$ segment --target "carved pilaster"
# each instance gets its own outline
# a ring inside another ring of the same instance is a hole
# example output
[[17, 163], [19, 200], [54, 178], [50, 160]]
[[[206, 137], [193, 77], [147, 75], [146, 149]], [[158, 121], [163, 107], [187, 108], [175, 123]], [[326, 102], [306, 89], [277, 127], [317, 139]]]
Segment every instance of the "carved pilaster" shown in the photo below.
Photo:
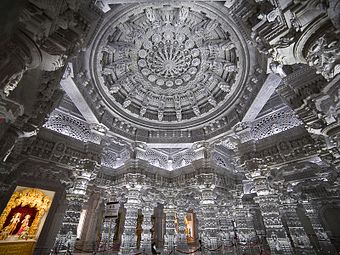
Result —
[[324, 144], [325, 150], [328, 151], [331, 156], [330, 159], [330, 163], [334, 165], [339, 171], [340, 169], [340, 119], [340, 106], [339, 102], [340, 94], [340, 74], [335, 78], [324, 87], [319, 95], [316, 96], [314, 100], [316, 109], [321, 113], [319, 118], [323, 118], [325, 126], [321, 129], [322, 136], [327, 138]]
[[75, 173], [73, 187], [67, 190], [66, 201], [67, 199], [67, 206], [64, 217], [62, 226], [58, 234], [55, 242], [54, 249], [61, 253], [65, 253], [73, 251], [77, 235], [77, 227], [79, 223], [81, 212], [84, 204], [87, 200], [86, 192], [90, 180], [96, 176], [97, 168], [97, 161], [86, 159], [81, 161], [81, 162], [75, 170]]
[[297, 203], [293, 199], [289, 198], [282, 202], [281, 208], [285, 222], [289, 232], [295, 254], [302, 254], [311, 255], [316, 254], [312, 246], [309, 238], [306, 233], [300, 220], [297, 214]]
[[174, 205], [171, 203], [169, 203], [164, 206], [164, 212], [166, 216], [166, 229], [164, 237], [164, 249], [167, 251], [169, 251], [174, 250], [177, 244], [176, 227], [175, 218], [176, 220], [176, 213]]
[[309, 219], [311, 224], [314, 231], [320, 247], [318, 251], [317, 249], [317, 254], [321, 253], [330, 254], [336, 254], [336, 253], [335, 249], [328, 236], [324, 228], [321, 223], [318, 213], [318, 210], [312, 202], [308, 201], [303, 201], [302, 204], [306, 214]]
[[116, 222], [118, 215], [119, 206], [119, 202], [112, 202], [110, 201], [106, 203], [105, 207], [104, 218], [102, 226], [102, 233], [101, 244], [100, 248], [105, 251], [110, 250], [111, 246], [112, 247], [114, 235], [115, 234]]
[[122, 236], [122, 240], [119, 254], [127, 254], [135, 252], [137, 248], [137, 240], [136, 229], [137, 225], [138, 211], [141, 207], [141, 201], [140, 199], [141, 193], [140, 193], [142, 185], [144, 181], [145, 176], [138, 174], [128, 174], [124, 177], [126, 182], [128, 191], [126, 195], [127, 200], [124, 206], [126, 209], [125, 221], [124, 226], [124, 231]]
[[78, 233], [78, 237], [81, 239], [77, 241], [75, 246], [77, 250], [89, 251], [94, 251], [98, 249], [98, 231], [100, 230], [98, 224], [98, 220], [102, 218], [102, 195], [100, 191], [95, 189], [89, 188], [87, 192], [88, 200], [86, 204], [83, 209], [87, 210], [86, 211], [86, 215], [82, 226], [80, 238]]
[[216, 203], [216, 195], [214, 192], [215, 184], [215, 180], [216, 176], [213, 174], [203, 174], [198, 177], [198, 181], [202, 196], [200, 203], [201, 222], [201, 240], [206, 248], [212, 249], [217, 248], [218, 234], [218, 222], [216, 219], [216, 214], [218, 210]]
[[[266, 238], [270, 248], [272, 254], [293, 254], [290, 242], [288, 238], [281, 219], [281, 215], [279, 209], [279, 198], [276, 192], [269, 189], [267, 178], [269, 171], [260, 158], [254, 158], [250, 152], [244, 161], [244, 166], [248, 176], [254, 183], [255, 188], [257, 195], [254, 201], [259, 204], [264, 222], [266, 230]], [[255, 144], [248, 144], [253, 147], [251, 149], [255, 151]]]
[[146, 206], [142, 209], [143, 219], [142, 228], [143, 230], [141, 243], [141, 247], [147, 252], [150, 251], [151, 247], [151, 242], [152, 234], [151, 236], [152, 223], [151, 219], [153, 212], [153, 208], [150, 207], [150, 206]]
[[279, 200], [278, 195], [274, 194], [265, 195], [259, 196], [254, 200], [259, 204], [261, 210], [264, 222], [266, 229], [266, 238], [270, 248], [272, 254], [293, 254], [290, 242], [284, 229], [279, 210]]
[[58, 251], [61, 255], [73, 251], [77, 235], [77, 227], [79, 223], [81, 211], [83, 206], [86, 201], [86, 196], [79, 194], [75, 194], [71, 188], [66, 196], [67, 203], [67, 207], [65, 213], [63, 221], [62, 226], [57, 236], [53, 250]]
[[177, 247], [181, 250], [186, 250], [187, 248], [186, 232], [186, 228], [185, 221], [186, 213], [185, 211], [180, 209], [181, 210], [177, 210], [177, 218], [178, 226], [177, 243]]
[[237, 242], [237, 248], [243, 252], [246, 252], [252, 244], [256, 242], [256, 235], [254, 227], [253, 216], [249, 211], [249, 209], [246, 205], [238, 204], [240, 205], [234, 207], [233, 210], [233, 215], [235, 228], [237, 236], [236, 240], [233, 241]]
[[231, 234], [232, 230], [232, 222], [231, 215], [228, 213], [233, 211], [234, 210], [225, 206], [220, 206], [220, 211], [218, 215], [219, 217], [218, 223], [219, 225], [219, 242], [221, 243], [228, 244], [230, 243], [232, 238]]

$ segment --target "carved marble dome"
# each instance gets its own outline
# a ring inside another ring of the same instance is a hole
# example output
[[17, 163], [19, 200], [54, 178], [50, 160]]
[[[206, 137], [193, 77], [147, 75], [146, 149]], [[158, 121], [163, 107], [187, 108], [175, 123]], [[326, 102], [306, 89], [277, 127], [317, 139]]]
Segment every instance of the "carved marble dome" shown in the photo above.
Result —
[[173, 129], [184, 128], [188, 129], [197, 128], [208, 122], [224, 115], [233, 108], [236, 98], [240, 93], [245, 84], [249, 71], [249, 56], [245, 41], [237, 27], [219, 8], [219, 4], [192, 3], [167, 5], [163, 4], [128, 5], [115, 10], [103, 23], [93, 44], [90, 61], [90, 67], [93, 81], [105, 103], [106, 108], [115, 116], [123, 119], [140, 128]]

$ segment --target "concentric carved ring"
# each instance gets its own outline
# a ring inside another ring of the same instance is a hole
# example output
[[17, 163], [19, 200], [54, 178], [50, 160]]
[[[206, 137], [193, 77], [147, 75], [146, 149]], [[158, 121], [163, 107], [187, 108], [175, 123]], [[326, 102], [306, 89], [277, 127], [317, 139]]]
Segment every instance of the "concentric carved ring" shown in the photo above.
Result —
[[202, 122], [206, 119], [218, 114], [233, 101], [233, 97], [241, 88], [247, 69], [246, 56], [243, 39], [222, 13], [217, 9], [205, 4], [169, 5], [146, 5], [132, 6], [129, 11], [123, 12], [107, 22], [102, 30], [100, 39], [97, 43], [93, 57], [95, 79], [111, 108], [121, 116], [126, 116], [126, 118], [144, 126], [153, 125], [158, 122], [163, 126], [170, 126], [174, 121], [187, 125]]

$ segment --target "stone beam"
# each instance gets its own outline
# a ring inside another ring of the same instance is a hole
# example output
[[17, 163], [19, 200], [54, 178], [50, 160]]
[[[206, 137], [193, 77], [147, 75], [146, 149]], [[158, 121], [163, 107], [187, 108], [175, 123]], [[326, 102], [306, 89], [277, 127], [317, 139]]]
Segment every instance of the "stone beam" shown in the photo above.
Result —
[[262, 109], [274, 92], [277, 87], [278, 87], [282, 80], [278, 75], [273, 74], [269, 74], [267, 78], [262, 87], [258, 93], [250, 108], [249, 108], [242, 121], [243, 122], [251, 121], [255, 119]]
[[77, 86], [73, 80], [73, 70], [72, 65], [73, 64], [69, 63], [68, 69], [70, 73], [71, 74], [66, 76], [68, 77], [63, 77], [63, 78], [60, 83], [62, 87], [67, 94], [80, 112], [87, 121], [92, 124], [99, 124], [99, 122], [97, 118], [90, 108]]
[[194, 143], [147, 143], [148, 147], [151, 148], [156, 148], [154, 149], [161, 148], [161, 149], [168, 148], [174, 148], [179, 149], [192, 148], [193, 144]]

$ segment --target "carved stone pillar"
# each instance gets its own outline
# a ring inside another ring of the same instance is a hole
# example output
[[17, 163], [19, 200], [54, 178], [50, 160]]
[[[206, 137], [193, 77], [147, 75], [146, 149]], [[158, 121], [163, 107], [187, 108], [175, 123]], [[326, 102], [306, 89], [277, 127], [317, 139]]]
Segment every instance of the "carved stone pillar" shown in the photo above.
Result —
[[229, 213], [229, 211], [232, 212], [233, 210], [234, 209], [229, 210], [227, 206], [220, 206], [219, 211], [218, 217], [219, 233], [219, 243], [227, 244], [231, 241], [231, 237], [232, 238], [230, 234], [232, 231], [232, 222], [231, 217]]
[[233, 207], [233, 211], [234, 225], [236, 231], [237, 237], [238, 238], [234, 241], [237, 241], [238, 245], [238, 250], [239, 250], [246, 253], [247, 250], [249, 250], [250, 244], [256, 241], [256, 237], [255, 228], [253, 220], [253, 215], [249, 212], [249, 208], [243, 204], [239, 204], [238, 206]]
[[[81, 233], [80, 240], [77, 240], [75, 248], [85, 251], [94, 251], [98, 248], [97, 245], [97, 234], [99, 230], [98, 221], [101, 216], [102, 210], [102, 199], [101, 194], [97, 189], [93, 191], [88, 191], [87, 193], [89, 197], [85, 207], [82, 208], [86, 210], [86, 215], [84, 221], [87, 224], [83, 224]], [[88, 193], [93, 192], [92, 195]]]
[[152, 206], [147, 206], [142, 209], [143, 219], [142, 227], [143, 231], [142, 236], [141, 247], [147, 252], [149, 252], [151, 248], [151, 244], [152, 240], [151, 241], [152, 235], [151, 236], [152, 223], [151, 219], [153, 212], [153, 208], [150, 207]]
[[177, 247], [181, 250], [186, 250], [187, 248], [186, 231], [186, 227], [185, 222], [186, 212], [183, 210], [177, 210], [178, 231], [177, 238]]
[[201, 239], [202, 241], [202, 237], [203, 229], [202, 222], [204, 221], [203, 217], [203, 213], [201, 212], [201, 208], [197, 208], [196, 217], [196, 224], [198, 235], [197, 235], [200, 241]]
[[[325, 127], [321, 128], [321, 132], [325, 140], [324, 146], [326, 151], [328, 151], [331, 157], [327, 157], [331, 160], [327, 160], [330, 164], [334, 165], [338, 172], [340, 171], [340, 107], [339, 101], [340, 95], [340, 75], [338, 75], [322, 89], [321, 93], [314, 98], [313, 100], [321, 118], [323, 119]], [[320, 157], [324, 160], [321, 154]]]
[[137, 238], [136, 229], [137, 225], [138, 211], [141, 207], [140, 192], [142, 185], [141, 185], [145, 176], [138, 174], [127, 174], [125, 177], [127, 185], [126, 186], [128, 190], [126, 196], [127, 200], [124, 206], [126, 210], [124, 227], [124, 231], [122, 235], [120, 251], [119, 254], [127, 254], [135, 252], [137, 248]]
[[176, 248], [177, 243], [176, 228], [176, 222], [175, 224], [176, 217], [176, 213], [175, 206], [169, 201], [171, 203], [166, 204], [164, 207], [164, 212], [166, 216], [166, 226], [164, 238], [164, 248], [166, 251], [170, 251]]
[[124, 231], [122, 237], [121, 245], [120, 250], [120, 254], [128, 254], [135, 251], [137, 247], [137, 240], [136, 229], [138, 213], [138, 207], [139, 205], [132, 202], [131, 201], [135, 195], [139, 191], [129, 191], [128, 199], [131, 199], [124, 205], [126, 209], [124, 228]]
[[65, 213], [63, 221], [62, 226], [59, 232], [54, 246], [54, 250], [62, 254], [69, 252], [71, 252], [74, 248], [75, 243], [77, 235], [77, 227], [80, 219], [80, 215], [82, 210], [83, 205], [86, 201], [86, 197], [82, 194], [75, 194], [73, 189], [71, 189], [66, 196], [67, 203], [67, 207]]
[[216, 195], [214, 192], [215, 184], [215, 174], [202, 174], [198, 177], [198, 181], [202, 196], [200, 203], [201, 211], [201, 229], [202, 233], [201, 236], [201, 240], [206, 248], [212, 249], [217, 248], [218, 234], [218, 221], [216, 218], [216, 214], [218, 210], [216, 203], [215, 205]]
[[119, 204], [119, 202], [114, 202], [108, 201], [110, 202], [107, 202], [105, 207], [104, 218], [102, 226], [102, 233], [101, 246], [101, 250], [105, 250], [103, 251], [109, 250], [112, 245], [115, 232], [116, 225], [116, 221], [118, 216]]
[[302, 204], [305, 210], [306, 214], [310, 221], [313, 229], [315, 233], [320, 246], [320, 250], [316, 252], [321, 254], [323, 253], [328, 254], [337, 254], [335, 249], [328, 236], [323, 226], [322, 225], [319, 217], [317, 208], [315, 208], [315, 206], [312, 202], [308, 201], [303, 201], [303, 203]]
[[282, 202], [282, 207], [283, 217], [286, 223], [290, 236], [295, 254], [307, 255], [311, 255], [316, 254], [312, 246], [309, 238], [306, 233], [300, 220], [297, 214], [297, 203], [293, 199], [289, 198]]
[[279, 200], [278, 195], [274, 194], [265, 195], [259, 196], [254, 200], [259, 204], [266, 229], [266, 238], [270, 248], [272, 254], [293, 254], [290, 242], [284, 229], [279, 210]]
[[75, 243], [77, 235], [77, 227], [79, 223], [81, 212], [84, 204], [87, 200], [86, 192], [89, 181], [96, 176], [96, 162], [89, 160], [83, 160], [80, 165], [75, 171], [75, 180], [72, 188], [68, 189], [66, 197], [67, 202], [67, 206], [64, 217], [62, 226], [59, 232], [54, 246], [54, 250], [63, 253], [71, 252], [74, 248]]
[[[292, 248], [286, 232], [283, 226], [279, 209], [280, 202], [276, 191], [270, 190], [268, 185], [267, 176], [269, 172], [260, 159], [256, 158], [255, 152], [251, 152], [242, 157], [247, 175], [254, 183], [255, 188], [257, 195], [255, 200], [259, 205], [263, 218], [266, 229], [266, 238], [271, 250], [271, 254], [293, 254]], [[248, 148], [255, 145], [246, 143]], [[256, 148], [252, 148], [253, 151]]]

